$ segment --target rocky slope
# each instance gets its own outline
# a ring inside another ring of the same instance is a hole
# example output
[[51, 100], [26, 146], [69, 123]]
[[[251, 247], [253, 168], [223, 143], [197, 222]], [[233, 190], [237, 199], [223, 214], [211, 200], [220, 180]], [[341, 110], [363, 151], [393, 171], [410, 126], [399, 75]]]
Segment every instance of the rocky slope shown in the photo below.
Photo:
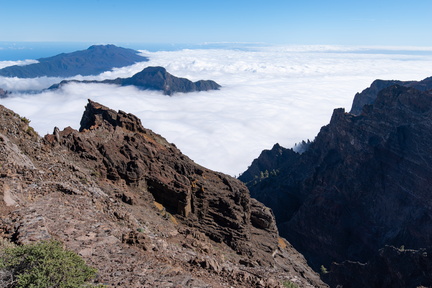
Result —
[[218, 90], [221, 86], [212, 80], [201, 80], [193, 82], [185, 78], [176, 77], [167, 72], [165, 68], [161, 67], [147, 67], [140, 72], [128, 78], [119, 78], [112, 80], [92, 81], [65, 80], [58, 84], [53, 85], [48, 89], [57, 89], [64, 85], [72, 82], [75, 83], [90, 83], [113, 84], [123, 86], [134, 86], [140, 89], [147, 90], [154, 90], [161, 91], [166, 95], [171, 95], [177, 92], [187, 93], [190, 92], [214, 90]]
[[138, 55], [138, 51], [110, 45], [94, 45], [85, 50], [68, 53], [64, 53], [51, 57], [37, 59], [38, 63], [31, 64], [23, 66], [11, 66], [0, 69], [0, 76], [8, 77], [29, 78], [44, 77], [42, 76], [53, 77], [70, 77], [78, 75], [86, 76], [89, 75], [95, 75], [120, 67], [128, 66], [138, 62], [148, 61], [148, 58]]
[[415, 88], [422, 91], [426, 91], [432, 89], [432, 77], [429, 77], [421, 81], [410, 81], [388, 80], [376, 80], [371, 84], [372, 85], [361, 92], [355, 95], [350, 113], [357, 115], [361, 113], [363, 106], [369, 104], [373, 104], [379, 92], [383, 89], [393, 85], [398, 85], [402, 86]]
[[53, 134], [40, 138], [29, 125], [29, 121], [0, 105], [0, 235], [18, 243], [27, 243], [52, 238], [59, 240], [69, 249], [76, 251], [91, 265], [99, 270], [97, 282], [112, 287], [282, 287], [288, 283], [294, 283], [300, 287], [327, 287], [308, 266], [304, 258], [285, 240], [279, 237], [272, 211], [249, 196], [247, 188], [235, 178], [209, 170], [196, 164], [162, 137], [145, 128], [135, 116], [121, 111], [116, 112], [90, 100], [82, 117], [80, 132], [68, 127], [62, 131], [56, 128]]
[[[336, 108], [329, 124], [323, 127], [307, 151], [300, 155], [277, 147], [261, 155], [241, 177], [248, 185], [252, 195], [273, 209], [281, 235], [287, 238], [306, 258], [317, 271], [323, 265], [330, 273], [326, 274], [327, 281], [334, 287], [393, 287], [403, 287], [432, 286], [430, 270], [431, 261], [428, 252], [432, 238], [431, 182], [432, 176], [432, 119], [432, 92], [398, 85], [393, 85], [380, 91], [373, 105], [365, 105], [361, 114], [356, 116]], [[265, 169], [276, 172], [261, 177], [256, 171], [262, 163], [275, 163]], [[272, 154], [284, 159], [265, 158]], [[398, 248], [385, 248], [387, 244]], [[398, 252], [400, 247], [405, 247], [402, 252]]]

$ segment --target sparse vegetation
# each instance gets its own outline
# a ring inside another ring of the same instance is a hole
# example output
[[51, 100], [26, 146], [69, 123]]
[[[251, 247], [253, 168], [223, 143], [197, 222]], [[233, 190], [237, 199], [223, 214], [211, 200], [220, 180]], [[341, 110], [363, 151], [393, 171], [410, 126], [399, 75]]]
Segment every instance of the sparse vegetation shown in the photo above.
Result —
[[155, 201], [154, 202], [155, 207], [159, 210], [160, 215], [165, 219], [171, 221], [173, 224], [178, 225], [177, 219], [170, 213], [169, 213], [163, 205]]
[[277, 169], [274, 169], [270, 171], [266, 170], [264, 171], [260, 171], [260, 175], [259, 176], [257, 175], [254, 176], [254, 180], [251, 181], [247, 184], [252, 183], [252, 185], [254, 185], [267, 178], [276, 176], [281, 172]]
[[285, 281], [282, 283], [284, 287], [289, 288], [299, 288], [297, 287], [299, 286], [294, 283], [290, 281]]
[[278, 246], [282, 249], [286, 249], [287, 247], [286, 241], [281, 237], [278, 237]]
[[328, 273], [328, 272], [327, 268], [323, 265], [321, 265], [320, 269], [322, 275], [323, 273], [323, 275]]
[[31, 121], [29, 119], [25, 117], [20, 117], [21, 121], [28, 125]]
[[0, 286], [13, 288], [26, 287], [42, 288], [47, 287], [71, 288], [80, 287], [91, 287], [85, 282], [96, 276], [96, 269], [87, 266], [83, 259], [72, 251], [64, 250], [61, 243], [57, 241], [44, 241], [39, 243], [20, 246], [10, 245], [0, 245]]
[[301, 154], [308, 150], [312, 142], [308, 139], [307, 138], [307, 142], [303, 140], [303, 141], [299, 143], [295, 143], [294, 147], [292, 148], [293, 150], [294, 151], [300, 154]]
[[34, 128], [30, 126], [29, 126], [26, 131], [26, 133], [30, 135], [31, 136], [35, 136], [39, 134], [34, 130]]
[[90, 175], [94, 177], [99, 178], [101, 177], [101, 173], [100, 175], [99, 171], [92, 169], [94, 170], [92, 170]]

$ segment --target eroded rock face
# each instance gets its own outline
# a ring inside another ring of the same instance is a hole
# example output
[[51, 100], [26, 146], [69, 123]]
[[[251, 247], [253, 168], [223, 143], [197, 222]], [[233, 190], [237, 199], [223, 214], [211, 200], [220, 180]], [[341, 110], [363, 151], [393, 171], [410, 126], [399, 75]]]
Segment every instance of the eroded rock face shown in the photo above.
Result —
[[379, 92], [384, 89], [393, 85], [397, 85], [414, 88], [422, 91], [426, 91], [432, 89], [432, 76], [421, 81], [409, 81], [387, 80], [376, 80], [371, 84], [372, 85], [361, 92], [355, 95], [350, 113], [357, 115], [361, 113], [364, 106], [367, 105], [373, 104]]
[[[332, 262], [354, 261], [380, 263], [375, 261], [379, 249], [389, 245], [414, 249], [429, 248], [432, 238], [432, 213], [430, 208], [432, 203], [432, 146], [428, 143], [432, 142], [432, 93], [411, 88], [395, 85], [382, 90], [372, 105], [366, 105], [360, 115], [356, 116], [341, 109], [335, 109], [329, 125], [323, 127], [307, 151], [297, 156], [288, 153], [284, 161], [278, 160], [278, 165], [271, 168], [279, 171], [277, 175], [272, 175], [255, 183], [248, 184], [252, 195], [273, 209], [275, 213], [280, 233], [290, 241], [306, 258], [315, 269], [319, 270], [321, 265], [329, 268]], [[380, 275], [382, 283], [408, 283], [407, 278], [398, 282], [394, 278], [397, 273], [385, 273]], [[356, 270], [352, 264], [350, 273], [355, 274], [364, 271], [362, 284], [373, 278], [365, 273], [380, 269], [370, 264], [372, 268], [366, 270]], [[348, 287], [358, 287], [349, 282], [339, 282], [344, 278], [335, 276], [339, 280], [331, 283], [335, 286], [339, 284]], [[395, 265], [392, 271], [398, 271], [401, 260], [389, 265]], [[409, 287], [405, 286], [369, 286], [376, 282], [371, 282], [367, 287]], [[427, 273], [418, 263], [419, 273]], [[430, 280], [422, 285], [431, 286]], [[430, 263], [429, 258], [424, 258], [425, 263]], [[285, 204], [285, 210], [280, 203]]]
[[[170, 213], [180, 215], [191, 225], [198, 227], [214, 240], [227, 243], [239, 253], [252, 254], [247, 244], [250, 237], [250, 199], [248, 191], [242, 183], [223, 174], [214, 172], [199, 166], [185, 156], [173, 145], [160, 136], [144, 128], [136, 117], [121, 111], [116, 112], [94, 102], [89, 102], [82, 118], [80, 132], [67, 129], [60, 132], [60, 144], [65, 146], [84, 158], [92, 160], [95, 168], [102, 177], [114, 181], [123, 180], [128, 185], [140, 188], [151, 193], [157, 202], [162, 204]], [[267, 240], [277, 249], [277, 230], [273, 229], [274, 235]], [[275, 222], [273, 217], [266, 220]], [[273, 223], [267, 225], [275, 227]]]
[[161, 136], [145, 128], [136, 116], [121, 111], [117, 112], [90, 100], [82, 118], [80, 132], [68, 127], [62, 131], [57, 128], [42, 139], [29, 128], [27, 120], [0, 106], [0, 197], [0, 212], [2, 216], [0, 235], [21, 244], [54, 238], [63, 242], [67, 248], [76, 251], [91, 265], [99, 269], [99, 278], [94, 281], [117, 287], [283, 287], [284, 282], [291, 281], [301, 287], [327, 287], [308, 266], [304, 258], [285, 240], [279, 237], [272, 211], [261, 203], [250, 198], [247, 188], [238, 180], [226, 175], [209, 170], [196, 164]]

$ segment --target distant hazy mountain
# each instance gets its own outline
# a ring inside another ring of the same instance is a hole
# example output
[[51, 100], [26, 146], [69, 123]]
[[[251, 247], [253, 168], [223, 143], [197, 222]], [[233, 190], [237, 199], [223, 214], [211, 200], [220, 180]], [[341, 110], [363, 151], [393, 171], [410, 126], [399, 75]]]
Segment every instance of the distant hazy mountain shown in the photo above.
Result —
[[148, 67], [129, 78], [118, 78], [113, 80], [95, 81], [87, 81], [65, 80], [58, 84], [53, 85], [48, 89], [56, 89], [64, 85], [72, 82], [77, 83], [91, 83], [114, 84], [122, 86], [135, 86], [144, 90], [152, 90], [163, 91], [164, 94], [171, 95], [176, 92], [182, 92], [184, 93], [197, 91], [218, 90], [221, 86], [214, 81], [210, 80], [200, 80], [196, 82], [193, 82], [185, 78], [176, 77], [167, 72], [165, 68], [161, 67]]
[[138, 51], [119, 47], [112, 45], [94, 45], [85, 50], [77, 51], [70, 53], [63, 53], [52, 57], [36, 59], [40, 62], [23, 66], [11, 66], [0, 69], [0, 76], [24, 78], [33, 78], [45, 76], [52, 77], [71, 77], [77, 75], [96, 75], [114, 68], [128, 66], [138, 62], [148, 61], [148, 58], [138, 55]]

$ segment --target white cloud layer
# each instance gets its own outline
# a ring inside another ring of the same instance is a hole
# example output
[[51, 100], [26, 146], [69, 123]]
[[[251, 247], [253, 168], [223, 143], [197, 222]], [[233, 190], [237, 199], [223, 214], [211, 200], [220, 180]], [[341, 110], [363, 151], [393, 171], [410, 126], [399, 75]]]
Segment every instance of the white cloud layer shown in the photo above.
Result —
[[21, 60], [19, 61], [0, 61], [0, 69], [10, 66], [16, 65], [21, 66], [30, 65], [28, 64], [38, 63], [38, 61], [36, 60]]
[[[153, 91], [140, 91], [132, 87], [118, 87], [113, 85], [91, 84], [70, 84], [57, 91], [48, 91], [38, 94], [15, 93], [9, 98], [0, 100], [1, 104], [30, 119], [33, 127], [42, 135], [52, 132], [54, 126], [79, 128], [79, 123], [88, 98], [114, 109], [126, 111], [138, 115], [144, 125], [165, 137], [196, 162], [206, 167], [233, 175], [243, 172], [263, 149], [269, 149], [277, 142], [286, 147], [291, 147], [297, 142], [315, 137], [321, 126], [328, 124], [333, 108], [344, 107], [349, 111], [355, 93], [364, 90], [374, 79], [420, 80], [432, 75], [432, 49], [416, 49], [412, 47], [386, 48], [390, 53], [383, 52], [384, 47], [371, 49], [363, 47], [312, 46], [259, 47], [252, 51], [230, 50], [186, 50], [167, 52], [141, 52], [151, 60], [104, 73], [98, 76], [78, 77], [74, 79], [111, 79], [131, 76], [148, 66], [163, 66], [173, 75], [193, 80], [208, 79], [214, 80], [223, 86], [220, 91], [180, 94], [169, 97]], [[45, 88], [60, 81], [55, 78], [21, 79], [0, 77], [0, 88], [8, 90], [35, 90]], [[393, 52], [404, 50], [403, 54]]]

